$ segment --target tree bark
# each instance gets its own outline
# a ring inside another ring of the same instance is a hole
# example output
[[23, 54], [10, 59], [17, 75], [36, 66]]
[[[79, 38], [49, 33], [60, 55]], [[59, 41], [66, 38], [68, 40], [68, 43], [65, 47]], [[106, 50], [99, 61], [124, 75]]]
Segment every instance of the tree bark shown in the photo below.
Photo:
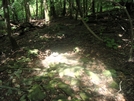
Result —
[[38, 19], [38, 0], [36, 0], [36, 19]]
[[64, 0], [63, 3], [63, 7], [62, 16], [65, 16], [66, 12], [66, 0]]
[[80, 4], [80, 0], [76, 0], [76, 2], [78, 9], [79, 12], [81, 17], [83, 17], [82, 9], [81, 8]]
[[17, 43], [13, 37], [11, 35], [11, 31], [10, 20], [9, 11], [8, 4], [8, 0], [2, 0], [3, 6], [4, 14], [6, 25], [8, 36], [11, 43], [12, 49], [15, 50], [19, 48], [18, 44]]
[[53, 0], [50, 0], [50, 8], [51, 16], [55, 18], [56, 18], [56, 14], [54, 2]]
[[92, 3], [92, 14], [95, 14], [95, 0], [93, 0]]
[[47, 0], [44, 0], [44, 8], [45, 20], [47, 24], [49, 23], [50, 19], [49, 15], [48, 2]]
[[31, 18], [30, 14], [31, 15], [30, 13], [29, 4], [27, 1], [28, 0], [24, 0], [24, 6], [25, 10], [26, 22], [30, 22], [30, 18], [31, 20], [30, 16]]
[[72, 10], [73, 0], [69, 0], [69, 6], [70, 16], [69, 14], [70, 18], [74, 17], [72, 15], [73, 8]]
[[43, 2], [43, 0], [41, 0], [41, 9], [40, 7], [41, 11], [41, 16], [42, 14], [41, 18], [44, 18], [45, 17], [44, 14]]

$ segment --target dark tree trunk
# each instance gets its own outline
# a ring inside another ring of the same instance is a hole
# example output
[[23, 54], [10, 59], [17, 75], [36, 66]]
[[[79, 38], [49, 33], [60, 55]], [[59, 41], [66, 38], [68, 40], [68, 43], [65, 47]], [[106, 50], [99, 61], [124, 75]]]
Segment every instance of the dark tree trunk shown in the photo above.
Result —
[[69, 0], [69, 4], [70, 16], [69, 14], [70, 18], [73, 18], [72, 14], [73, 12], [72, 5], [73, 7], [73, 0]]
[[76, 0], [76, 2], [78, 9], [80, 13], [80, 16], [83, 17], [82, 9], [81, 8], [80, 4], [80, 0]]
[[92, 13], [95, 14], [95, 0], [93, 0], [92, 3]]
[[38, 0], [36, 0], [36, 19], [38, 19]]
[[44, 18], [45, 17], [44, 13], [43, 4], [43, 0], [41, 0], [41, 16], [42, 14], [41, 18]]
[[29, 3], [28, 4], [27, 0], [24, 0], [25, 13], [26, 18], [26, 22], [30, 22], [30, 16], [31, 18], [30, 14]]
[[66, 12], [66, 0], [64, 0], [63, 3], [63, 10], [62, 15], [65, 16]]
[[56, 18], [56, 14], [54, 2], [53, 0], [50, 0], [50, 7], [51, 17], [52, 15], [55, 19]]
[[9, 11], [8, 4], [8, 0], [2, 0], [3, 6], [4, 10], [3, 8], [4, 12], [4, 16], [5, 18], [7, 31], [9, 39], [11, 43], [12, 49], [15, 50], [19, 48], [18, 44], [17, 43], [13, 37], [11, 35], [11, 31], [10, 20]]

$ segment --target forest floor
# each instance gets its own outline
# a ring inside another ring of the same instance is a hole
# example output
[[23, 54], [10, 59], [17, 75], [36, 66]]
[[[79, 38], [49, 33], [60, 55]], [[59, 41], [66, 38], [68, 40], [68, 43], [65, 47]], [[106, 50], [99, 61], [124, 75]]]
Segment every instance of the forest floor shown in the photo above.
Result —
[[124, 23], [123, 21], [110, 20], [106, 18], [98, 21], [94, 21], [88, 22], [89, 27], [100, 37], [105, 40], [105, 43], [98, 40], [92, 35], [80, 21], [76, 21], [68, 18], [59, 18], [54, 20], [47, 26], [43, 28], [37, 29], [31, 31], [25, 32], [25, 34], [21, 36], [14, 36], [21, 49], [14, 52], [10, 50], [11, 48], [9, 40], [6, 38], [0, 39], [0, 51], [4, 52], [1, 54], [0, 73], [0, 101], [134, 101], [134, 62], [128, 62], [129, 57], [130, 43], [130, 38], [127, 31], [123, 30], [123, 27], [127, 29], [128, 23]]

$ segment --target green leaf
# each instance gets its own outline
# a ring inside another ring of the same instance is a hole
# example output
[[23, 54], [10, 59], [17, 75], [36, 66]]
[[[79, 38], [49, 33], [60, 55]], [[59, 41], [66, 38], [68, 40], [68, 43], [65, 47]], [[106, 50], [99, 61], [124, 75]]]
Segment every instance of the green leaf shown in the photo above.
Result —
[[60, 82], [58, 84], [59, 89], [60, 88], [64, 91], [69, 95], [72, 95], [74, 91], [72, 90], [70, 86], [64, 83]]
[[38, 51], [40, 50], [36, 49], [32, 49], [34, 50], [29, 50], [28, 53], [31, 54], [38, 54]]
[[35, 101], [39, 101], [44, 99], [45, 97], [45, 95], [41, 89], [41, 86], [40, 86], [36, 84], [36, 85], [33, 86], [29, 91], [28, 96], [29, 100]]
[[94, 73], [90, 71], [86, 71], [86, 74], [90, 76], [94, 81], [100, 81], [100, 79], [97, 74]]
[[9, 90], [5, 93], [8, 95], [10, 95], [14, 93], [11, 89], [7, 89]]
[[26, 94], [24, 94], [20, 99], [19, 101], [26, 101]]
[[2, 80], [0, 80], [0, 85], [2, 85]]
[[80, 92], [80, 97], [83, 98], [81, 99], [85, 101], [85, 100], [89, 99], [88, 95], [86, 93], [82, 92]]
[[90, 58], [84, 57], [82, 57], [81, 60], [83, 63], [88, 63], [89, 59]]
[[57, 81], [53, 80], [52, 79], [49, 83], [49, 87], [50, 85], [52, 89], [53, 88], [57, 86]]
[[104, 70], [102, 74], [105, 76], [109, 76], [107, 77], [111, 76], [111, 72], [109, 70], [105, 70], [105, 72]]
[[56, 98], [55, 97], [56, 101], [68, 101], [66, 96], [64, 94], [59, 94]]
[[14, 72], [14, 76], [15, 74], [19, 79], [22, 72], [22, 70], [18, 69], [18, 70]]
[[60, 82], [58, 84], [59, 89], [60, 88], [65, 89], [69, 87], [70, 86], [64, 83]]
[[114, 81], [112, 81], [109, 85], [110, 88], [113, 88], [118, 89], [118, 84]]

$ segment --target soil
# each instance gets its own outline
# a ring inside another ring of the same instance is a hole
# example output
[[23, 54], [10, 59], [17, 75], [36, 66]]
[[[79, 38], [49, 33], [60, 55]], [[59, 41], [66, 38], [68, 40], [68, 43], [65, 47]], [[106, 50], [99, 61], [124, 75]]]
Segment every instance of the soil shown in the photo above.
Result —
[[[103, 42], [96, 39], [86, 28], [82, 23], [82, 22], [67, 18], [58, 18], [54, 20], [48, 25], [42, 28], [39, 28], [31, 31], [25, 32], [25, 34], [21, 36], [13, 35], [20, 47], [20, 50], [12, 51], [9, 40], [5, 37], [0, 40], [1, 61], [0, 68], [0, 89], [1, 101], [21, 101], [20, 98], [24, 97], [25, 101], [29, 101], [30, 97], [28, 97], [33, 95], [24, 90], [27, 90], [31, 87], [36, 84], [40, 85], [47, 96], [41, 99], [33, 98], [32, 101], [57, 101], [58, 97], [63, 101], [64, 97], [68, 101], [134, 101], [134, 61], [129, 62], [130, 38], [129, 28], [128, 23], [121, 20], [111, 19], [103, 17], [94, 21], [89, 21], [87, 22], [90, 28], [100, 37], [107, 41]], [[33, 80], [31, 84], [32, 85], [28, 85], [29, 81], [24, 81], [33, 77], [39, 78], [44, 76], [47, 70], [48, 78], [40, 81]], [[24, 93], [8, 88], [8, 87], [20, 89]], [[54, 87], [50, 86], [52, 80], [56, 80], [56, 85], [53, 81]], [[61, 82], [66, 86], [64, 87], [60, 86]], [[46, 85], [48, 89], [47, 89], [42, 85]], [[28, 82], [23, 84], [22, 81]]]

